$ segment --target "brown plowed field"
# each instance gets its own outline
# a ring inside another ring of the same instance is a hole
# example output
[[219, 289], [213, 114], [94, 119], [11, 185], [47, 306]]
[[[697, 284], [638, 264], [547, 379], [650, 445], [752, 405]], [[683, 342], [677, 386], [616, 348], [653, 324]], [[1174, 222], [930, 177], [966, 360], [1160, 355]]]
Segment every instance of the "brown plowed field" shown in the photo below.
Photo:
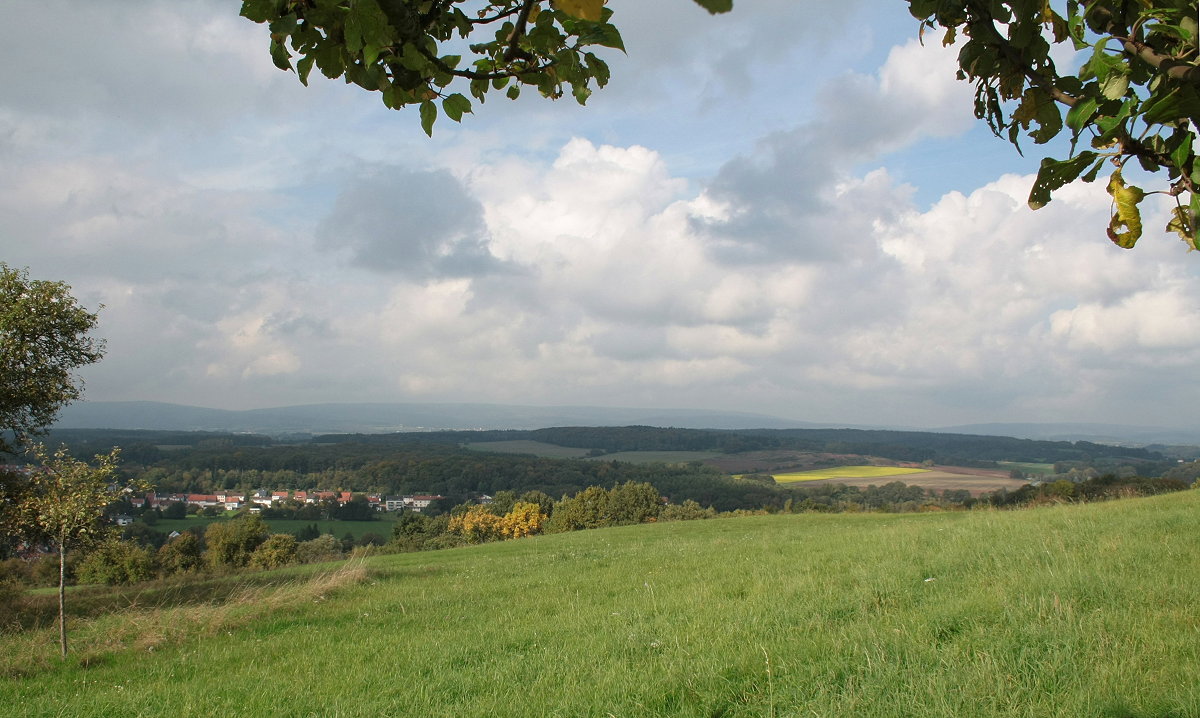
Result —
[[966, 489], [974, 496], [1004, 488], [1011, 491], [1024, 485], [1027, 481], [1009, 478], [1005, 472], [970, 469], [958, 467], [937, 467], [925, 473], [901, 475], [893, 477], [851, 478], [827, 479], [799, 482], [790, 485], [802, 487], [823, 484], [840, 484], [863, 487], [874, 485], [878, 486], [896, 481], [938, 491]]

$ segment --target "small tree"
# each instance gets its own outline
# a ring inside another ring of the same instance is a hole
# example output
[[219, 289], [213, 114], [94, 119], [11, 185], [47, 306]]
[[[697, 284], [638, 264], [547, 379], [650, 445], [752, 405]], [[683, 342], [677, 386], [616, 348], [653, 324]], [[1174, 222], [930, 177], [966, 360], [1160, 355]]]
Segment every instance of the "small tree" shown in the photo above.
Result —
[[30, 450], [41, 465], [31, 476], [21, 501], [16, 507], [15, 529], [29, 541], [44, 541], [57, 549], [59, 568], [59, 621], [61, 654], [65, 657], [68, 649], [65, 613], [65, 585], [67, 552], [104, 535], [102, 520], [106, 506], [119, 496], [122, 488], [139, 489], [143, 487], [130, 485], [122, 487], [117, 469], [119, 449], [115, 448], [107, 455], [97, 455], [95, 467], [70, 456], [64, 446], [50, 455], [42, 444], [35, 444]]

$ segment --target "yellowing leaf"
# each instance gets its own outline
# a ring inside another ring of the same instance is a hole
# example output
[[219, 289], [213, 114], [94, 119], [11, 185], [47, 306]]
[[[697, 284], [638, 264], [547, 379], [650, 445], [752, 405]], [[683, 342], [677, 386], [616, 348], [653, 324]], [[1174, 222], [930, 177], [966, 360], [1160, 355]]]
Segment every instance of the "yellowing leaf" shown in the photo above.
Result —
[[1167, 231], [1172, 231], [1179, 235], [1188, 246], [1189, 252], [1200, 248], [1196, 245], [1200, 240], [1197, 236], [1191, 211], [1189, 207], [1177, 206], [1172, 212], [1172, 218], [1166, 227]]
[[1128, 249], [1133, 247], [1142, 234], [1142, 224], [1138, 204], [1145, 196], [1144, 191], [1135, 186], [1126, 186], [1119, 170], [1113, 173], [1108, 186], [1108, 192], [1113, 197], [1116, 210], [1110, 222], [1108, 233], [1109, 238], [1120, 247]]
[[564, 12], [577, 18], [594, 22], [599, 22], [601, 19], [601, 12], [606, 0], [553, 0], [554, 7]]

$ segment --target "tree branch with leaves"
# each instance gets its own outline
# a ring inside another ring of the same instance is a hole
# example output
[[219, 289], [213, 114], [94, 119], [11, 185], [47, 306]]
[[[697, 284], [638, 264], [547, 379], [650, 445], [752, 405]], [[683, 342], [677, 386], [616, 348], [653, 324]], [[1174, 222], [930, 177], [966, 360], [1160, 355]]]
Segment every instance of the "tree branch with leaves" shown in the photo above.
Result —
[[[268, 25], [271, 34], [270, 53], [277, 68], [294, 71], [305, 86], [314, 68], [330, 79], [340, 77], [367, 90], [380, 92], [385, 105], [394, 110], [417, 104], [422, 128], [430, 135], [439, 112], [457, 123], [492, 91], [504, 90], [507, 97], [515, 100], [526, 86], [536, 89], [543, 97], [557, 99], [569, 93], [581, 104], [610, 81], [609, 65], [592, 51], [598, 47], [624, 51], [623, 41], [604, 0], [502, 0], [485, 4], [461, 0], [243, 0], [241, 16]], [[694, 0], [711, 12], [729, 11], [733, 0]]]
[[96, 315], [83, 308], [71, 295], [69, 286], [61, 282], [30, 279], [26, 270], [13, 269], [0, 262], [0, 453], [15, 453], [17, 447], [52, 423], [61, 408], [80, 397], [82, 384], [74, 371], [101, 359], [104, 349], [103, 341], [89, 336], [97, 321]]
[[[1196, 225], [1200, 212], [1200, 173], [1194, 149], [1200, 113], [1200, 69], [1197, 65], [1198, 3], [1184, 0], [1070, 0], [1060, 5], [1046, 0], [907, 0], [912, 15], [920, 21], [922, 31], [941, 29], [945, 45], [960, 42], [958, 77], [975, 84], [975, 113], [998, 136], [1007, 138], [1019, 151], [1022, 132], [1036, 144], [1045, 144], [1066, 131], [1071, 141], [1066, 159], [1043, 158], [1028, 202], [1035, 210], [1050, 202], [1054, 191], [1079, 179], [1092, 183], [1107, 166], [1110, 173], [1105, 185], [1114, 206], [1107, 234], [1119, 246], [1131, 249], [1143, 234], [1141, 208], [1147, 196], [1162, 195], [1173, 204], [1166, 230], [1177, 233], [1192, 249], [1200, 248]], [[1125, 172], [1131, 160], [1153, 176], [1162, 178], [1157, 189], [1149, 190], [1127, 183]], [[1051, 57], [1052, 46], [1067, 43], [1075, 51], [1078, 69], [1064, 72]]]

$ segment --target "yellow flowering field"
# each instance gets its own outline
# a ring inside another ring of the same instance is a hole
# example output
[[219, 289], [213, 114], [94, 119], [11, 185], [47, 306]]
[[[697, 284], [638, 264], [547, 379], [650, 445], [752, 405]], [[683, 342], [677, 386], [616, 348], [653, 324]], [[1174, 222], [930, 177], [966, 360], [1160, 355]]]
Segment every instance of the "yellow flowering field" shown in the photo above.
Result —
[[786, 483], [844, 478], [868, 478], [901, 476], [914, 474], [927, 473], [928, 469], [884, 466], [844, 466], [799, 472], [772, 474], [778, 483]]

